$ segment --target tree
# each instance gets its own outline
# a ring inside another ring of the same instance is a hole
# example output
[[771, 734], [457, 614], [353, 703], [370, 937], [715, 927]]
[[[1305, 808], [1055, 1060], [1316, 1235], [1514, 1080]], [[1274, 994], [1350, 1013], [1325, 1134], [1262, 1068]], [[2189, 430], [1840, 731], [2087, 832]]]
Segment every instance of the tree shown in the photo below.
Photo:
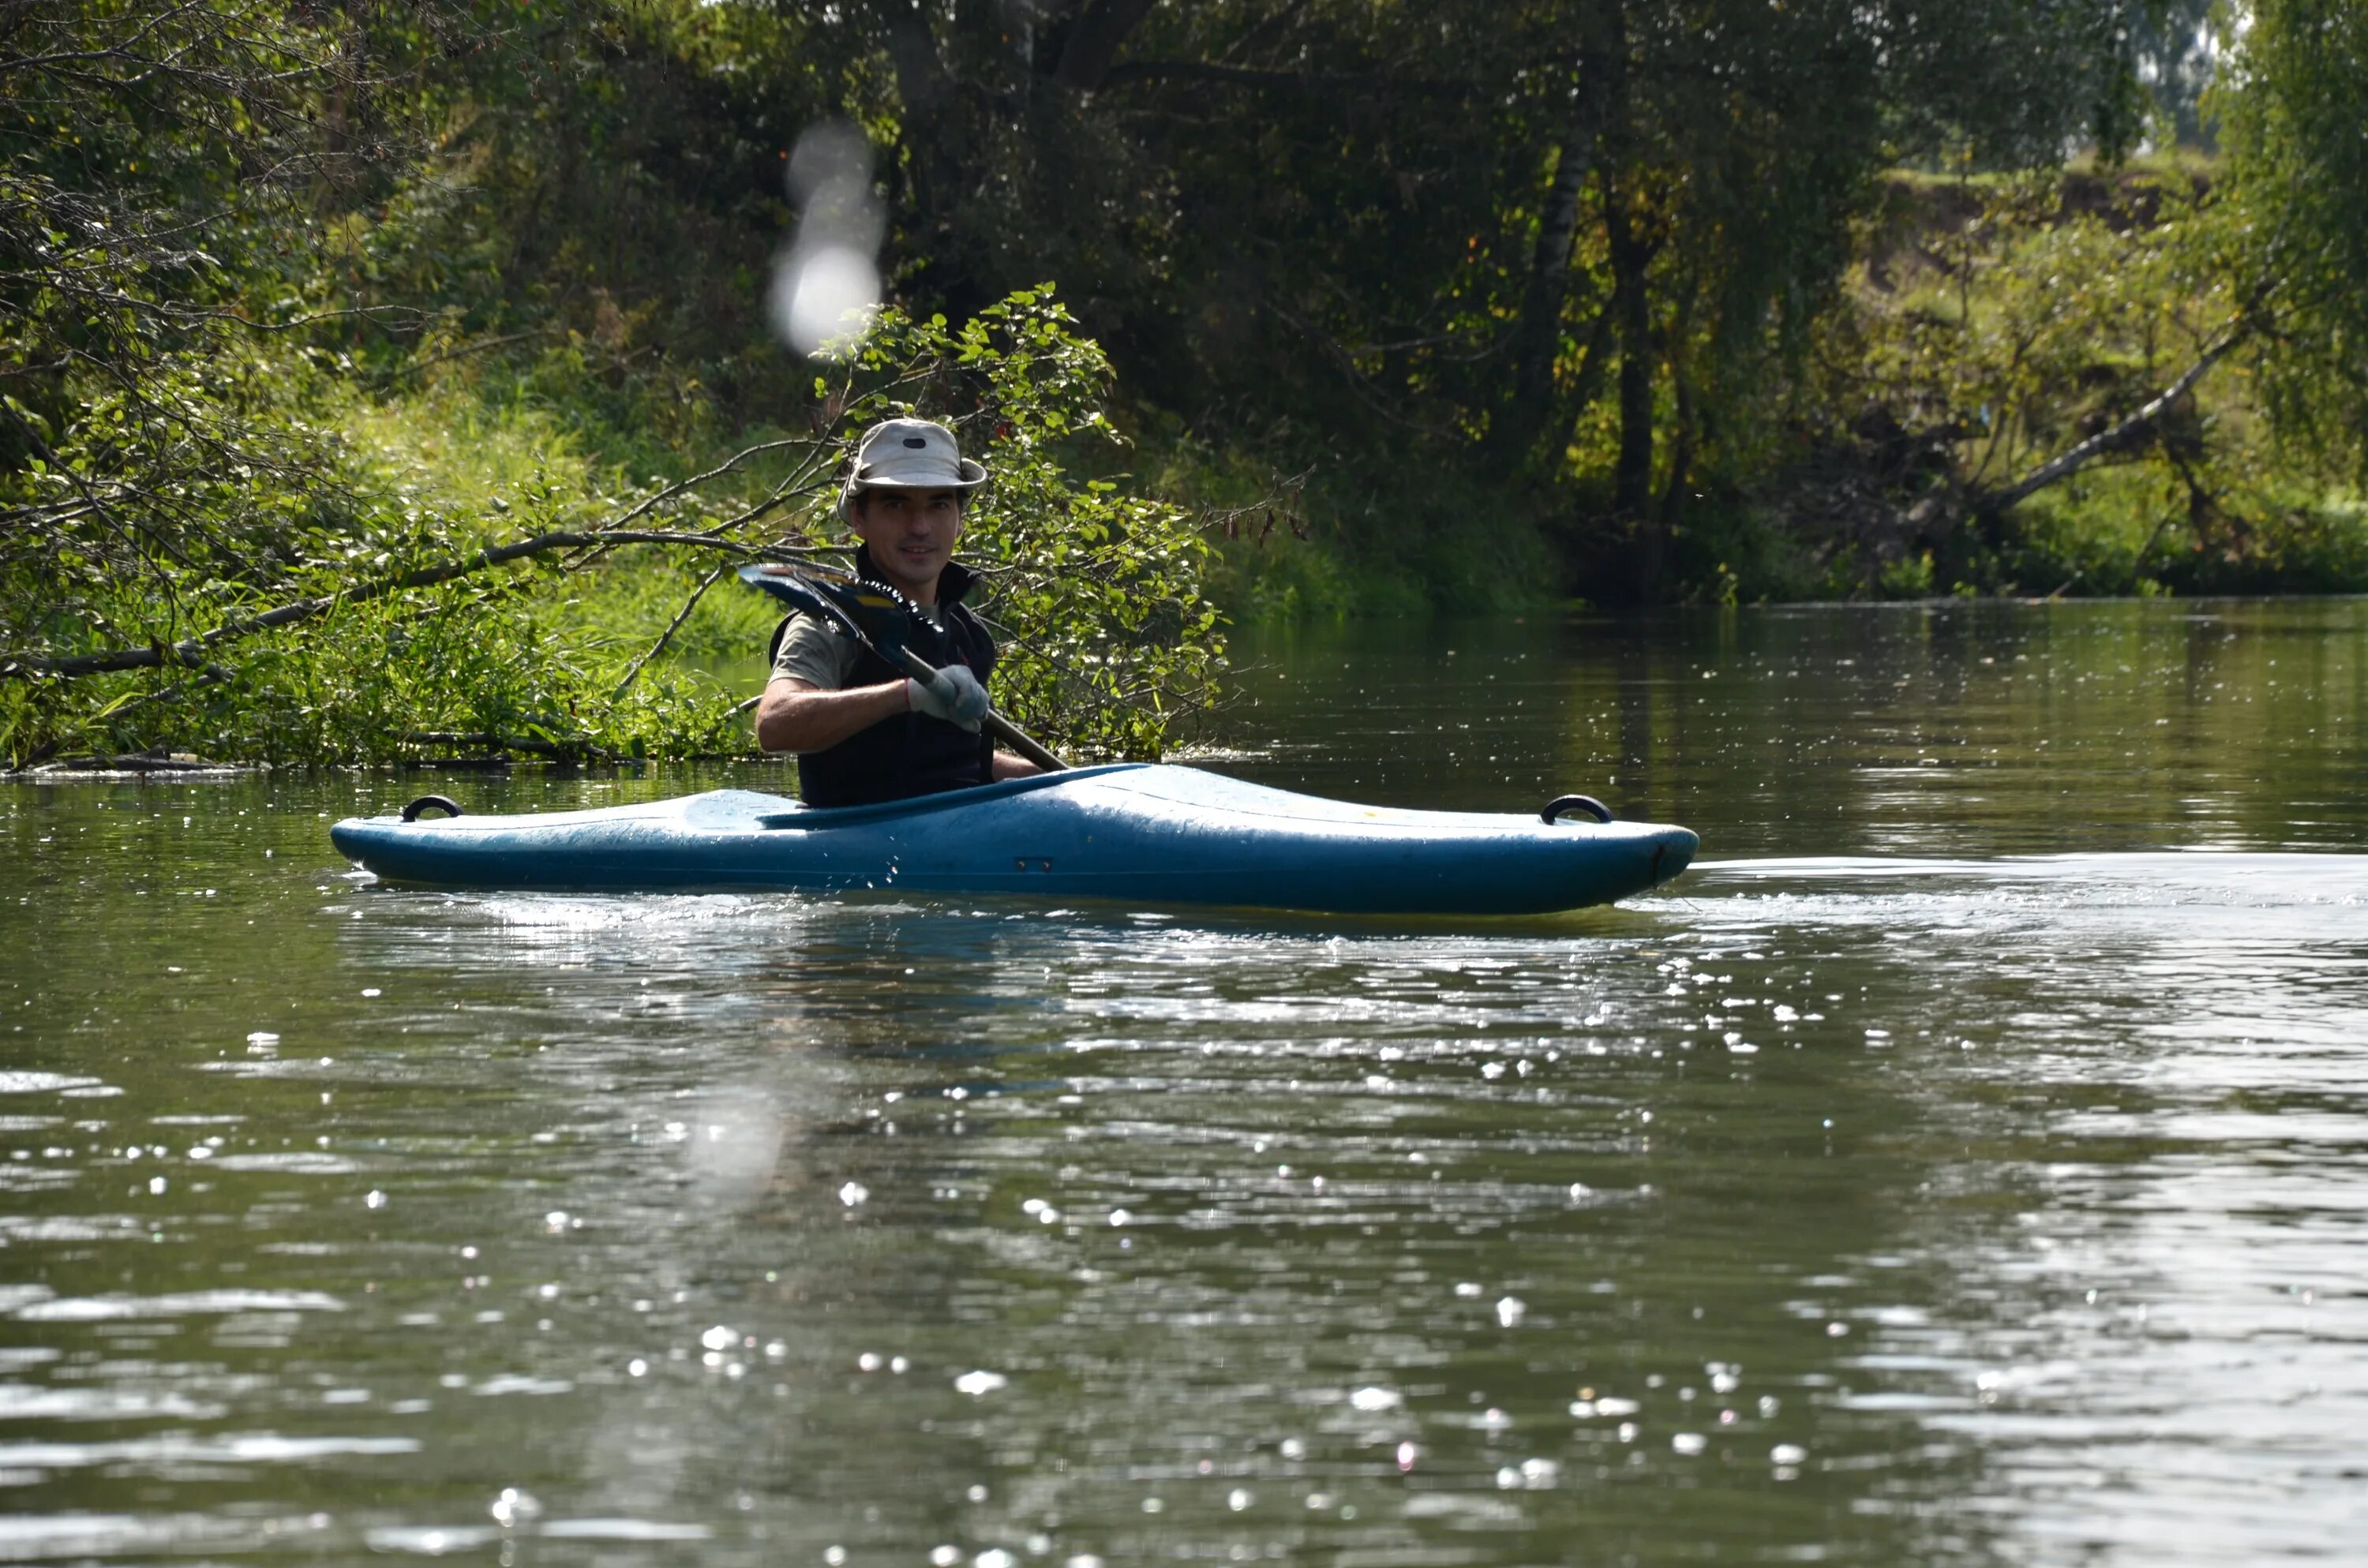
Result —
[[[413, 756], [420, 745], [493, 745], [564, 756], [745, 749], [732, 696], [654, 665], [732, 562], [825, 549], [836, 464], [852, 430], [892, 407], [964, 421], [1000, 477], [971, 535], [1011, 642], [1004, 693], [1021, 715], [1085, 750], [1145, 755], [1208, 703], [1222, 657], [1214, 613], [1199, 595], [1200, 544], [1183, 514], [1067, 472], [1063, 454], [1117, 437], [1104, 409], [1109, 364], [1047, 290], [989, 301], [962, 322], [889, 312], [857, 357], [827, 378], [762, 340], [758, 272], [782, 225], [780, 160], [805, 118], [778, 87], [823, 73], [806, 103], [827, 111], [858, 100], [860, 83], [771, 20], [715, 7], [573, 6], [538, 0], [458, 0], [442, 6], [221, 0], [170, 7], [14, 8], [0, 26], [0, 756], [19, 764], [73, 746], [128, 750], [163, 733], [226, 756], [313, 762]], [[471, 505], [423, 490], [346, 437], [340, 422], [455, 370], [509, 352], [507, 374], [579, 412], [609, 398], [626, 412], [595, 434], [677, 477], [549, 443], [533, 474]], [[621, 648], [571, 602], [638, 551], [698, 562], [655, 636]], [[768, 382], [775, 426], [721, 451], [703, 377], [739, 369]], [[647, 357], [627, 347], [637, 322], [666, 347]]]
[[1573, 40], [1567, 126], [1537, 144], [1539, 201], [1507, 207], [1539, 213], [1511, 396], [1496, 406], [1497, 447], [1557, 468], [1601, 383], [1600, 360], [1616, 350], [1620, 366], [1611, 504], [1630, 535], [1635, 592], [1657, 597], [1668, 545], [1701, 460], [1715, 456], [1720, 428], [1748, 424], [1751, 381], [1804, 340], [1847, 257], [1850, 231], [1883, 166], [1950, 151], [2003, 165], [2045, 156], [2083, 130], [2111, 148], [2135, 135], [2124, 25], [2135, 7], [2075, 10], [1987, 3], [1944, 8], [1809, 3], [1776, 6], [1724, 0], [1623, 0], [1575, 7], [1563, 27]]
[[[322, 293], [324, 218], [341, 194], [371, 183], [387, 144], [367, 105], [379, 76], [359, 29], [302, 20], [265, 0], [223, 0], [161, 9], [127, 5], [10, 8], [0, 47], [0, 642], [71, 638], [153, 560], [211, 563], [227, 579], [269, 581], [302, 522], [337, 505], [323, 488], [324, 450], [306, 430], [274, 416], [255, 381], [257, 356], [341, 313]], [[167, 642], [189, 607], [165, 596], [157, 608]]]
[[1597, 495], [1625, 533], [1635, 591], [1651, 597], [1698, 466], [1716, 460], [1768, 358], [1798, 345], [1828, 298], [1874, 172], [1896, 160], [1964, 152], [1994, 164], [2055, 158], [2074, 135], [2126, 146], [2142, 128], [2134, 33], [2146, 0], [2076, 7], [1983, 0], [1954, 6], [1762, 0], [1236, 0], [1168, 8], [1109, 0], [924, 7], [871, 0], [844, 13], [894, 66], [905, 284], [955, 310], [1013, 282], [1020, 263], [1057, 273], [1131, 373], [1247, 436], [1293, 422], [1338, 450], [1417, 449]]
[[2228, 159], [2221, 259], [2244, 306], [2229, 333], [2257, 343], [2265, 401], [2283, 434], [2316, 459], [2368, 481], [2368, 12], [2340, 0], [2256, 0], [2223, 34], [2227, 73], [2213, 96]]
[[2230, 358], [2247, 360], [2256, 373], [2268, 414], [2287, 441], [2328, 472], [2368, 478], [2368, 152], [2359, 128], [2368, 121], [2368, 17], [2330, 0], [2273, 0], [2225, 18], [2218, 40], [2226, 73], [2206, 101], [2219, 118], [2227, 160], [2221, 177], [2192, 215], [2183, 243], [2187, 265], [2203, 272], [2226, 302], [2191, 362], [2139, 406], [2011, 481], [1975, 490], [1971, 509], [1990, 519], [2101, 460], [2161, 444], [2165, 428], [2207, 375]]

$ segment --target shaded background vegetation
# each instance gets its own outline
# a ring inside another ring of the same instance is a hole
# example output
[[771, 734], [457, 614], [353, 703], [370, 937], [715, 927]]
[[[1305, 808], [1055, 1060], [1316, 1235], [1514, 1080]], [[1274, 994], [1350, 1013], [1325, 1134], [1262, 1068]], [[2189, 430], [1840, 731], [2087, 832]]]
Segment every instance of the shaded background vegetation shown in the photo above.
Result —
[[[1577, 595], [1597, 600], [2368, 588], [2368, 527], [2360, 502], [2368, 293], [2368, 17], [2336, 0], [1968, 0], [1946, 7], [1835, 0], [966, 0], [702, 4], [690, 0], [210, 0], [0, 9], [0, 743], [12, 759], [159, 744], [313, 759], [518, 744], [566, 754], [732, 749], [763, 606], [705, 587], [721, 561], [825, 542], [829, 465], [851, 425], [893, 403], [959, 417], [1010, 480], [982, 538], [1015, 576], [1005, 612], [1046, 661], [1012, 693], [1025, 716], [1100, 751], [1149, 752], [1184, 733], [1221, 660], [1209, 596], [1243, 616], [1473, 609]], [[848, 381], [774, 342], [762, 302], [798, 213], [783, 177], [802, 131], [841, 118], [879, 153], [882, 274], [906, 335]], [[1063, 597], [1056, 547], [1091, 532], [1106, 592]], [[1030, 330], [966, 360], [955, 340], [999, 307]], [[592, 539], [495, 561], [473, 552], [622, 527], [666, 540]]]

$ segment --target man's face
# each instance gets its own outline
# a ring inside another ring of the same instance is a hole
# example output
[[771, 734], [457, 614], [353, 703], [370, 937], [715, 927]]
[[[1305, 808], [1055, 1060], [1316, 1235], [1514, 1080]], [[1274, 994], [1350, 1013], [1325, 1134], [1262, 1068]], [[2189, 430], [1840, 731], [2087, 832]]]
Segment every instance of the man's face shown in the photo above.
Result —
[[889, 584], [921, 604], [934, 604], [939, 576], [950, 560], [962, 526], [960, 494], [954, 490], [872, 489], [863, 493], [851, 509], [854, 529], [866, 546], [875, 568]]

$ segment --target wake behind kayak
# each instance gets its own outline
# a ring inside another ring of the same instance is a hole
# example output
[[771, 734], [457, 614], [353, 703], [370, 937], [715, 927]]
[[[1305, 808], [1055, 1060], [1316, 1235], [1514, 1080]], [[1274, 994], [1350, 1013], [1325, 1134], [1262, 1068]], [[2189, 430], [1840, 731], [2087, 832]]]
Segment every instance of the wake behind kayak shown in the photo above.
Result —
[[346, 819], [330, 830], [337, 849], [389, 881], [450, 887], [623, 892], [896, 890], [916, 894], [1034, 896], [1368, 914], [1535, 914], [1611, 902], [1670, 880], [1692, 859], [1697, 835], [1679, 826], [1369, 807], [1283, 791], [1174, 765], [1123, 764], [1076, 769], [873, 805], [818, 809], [773, 794], [725, 790], [647, 804], [527, 815]]

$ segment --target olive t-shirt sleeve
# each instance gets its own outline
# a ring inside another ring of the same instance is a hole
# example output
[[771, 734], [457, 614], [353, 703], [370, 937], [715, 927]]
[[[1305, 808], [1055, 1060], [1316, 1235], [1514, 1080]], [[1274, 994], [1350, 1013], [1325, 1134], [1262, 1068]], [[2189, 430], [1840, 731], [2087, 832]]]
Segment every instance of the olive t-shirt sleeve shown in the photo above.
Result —
[[771, 678], [793, 677], [821, 690], [843, 690], [852, 678], [857, 660], [857, 646], [852, 640], [814, 617], [803, 613], [792, 615], [783, 633], [772, 665]]

